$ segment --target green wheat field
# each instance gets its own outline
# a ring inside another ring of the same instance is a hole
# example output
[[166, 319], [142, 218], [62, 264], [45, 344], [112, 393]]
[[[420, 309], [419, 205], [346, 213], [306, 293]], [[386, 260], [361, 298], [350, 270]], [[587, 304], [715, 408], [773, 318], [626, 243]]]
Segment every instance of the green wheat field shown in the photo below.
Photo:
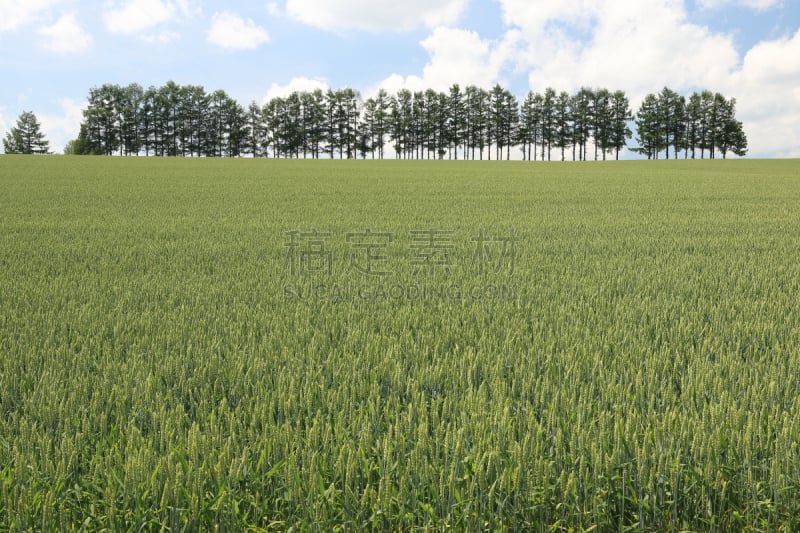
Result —
[[581, 163], [226, 160], [1, 156], [0, 161], [0, 530], [66, 531], [798, 531], [800, 519], [800, 162], [744, 160]]

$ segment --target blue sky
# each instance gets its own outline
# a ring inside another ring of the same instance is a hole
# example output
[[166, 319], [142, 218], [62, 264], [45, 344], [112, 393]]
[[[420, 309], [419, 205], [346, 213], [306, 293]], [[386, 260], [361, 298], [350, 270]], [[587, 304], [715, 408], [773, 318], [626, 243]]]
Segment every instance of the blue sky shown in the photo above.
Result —
[[489, 86], [499, 82], [522, 98], [530, 89], [540, 91], [549, 86], [570, 92], [584, 85], [627, 90], [635, 109], [643, 96], [667, 85], [683, 93], [706, 88], [737, 98], [738, 112], [750, 141], [750, 157], [800, 157], [800, 3], [796, 0], [515, 0], [293, 0], [218, 2], [203, 0], [0, 0], [0, 135], [4, 135], [24, 109], [35, 111], [56, 151], [77, 134], [89, 88], [105, 83], [161, 85], [168, 81], [205, 86], [206, 90], [224, 89], [243, 104], [300, 89], [351, 86], [366, 97], [382, 86], [393, 92], [402, 87], [445, 89], [453, 83]]

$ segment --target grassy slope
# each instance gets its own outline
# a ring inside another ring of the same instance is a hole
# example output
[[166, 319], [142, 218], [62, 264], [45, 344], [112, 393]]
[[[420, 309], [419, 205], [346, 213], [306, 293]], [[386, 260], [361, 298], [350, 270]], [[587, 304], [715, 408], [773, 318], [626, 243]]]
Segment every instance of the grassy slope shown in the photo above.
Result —
[[[554, 524], [605, 529], [638, 522], [649, 529], [774, 527], [791, 522], [800, 510], [800, 419], [796, 395], [800, 370], [800, 166], [797, 161], [693, 161], [597, 163], [379, 162], [125, 159], [0, 157], [0, 478], [0, 522], [23, 528], [88, 521], [90, 527], [150, 524], [327, 528], [332, 525], [405, 529], [446, 525], [474, 529]], [[346, 268], [345, 232], [367, 229], [395, 232], [397, 240], [388, 251], [393, 283], [507, 283], [519, 288], [515, 297], [482, 301], [286, 300], [284, 285], [299, 282], [284, 270], [286, 231], [312, 228], [335, 232], [329, 244], [339, 262], [329, 283], [361, 282]], [[455, 229], [454, 269], [448, 278], [413, 273], [407, 266], [410, 229]], [[516, 270], [482, 278], [470, 270], [471, 240], [479, 229], [518, 236]]]

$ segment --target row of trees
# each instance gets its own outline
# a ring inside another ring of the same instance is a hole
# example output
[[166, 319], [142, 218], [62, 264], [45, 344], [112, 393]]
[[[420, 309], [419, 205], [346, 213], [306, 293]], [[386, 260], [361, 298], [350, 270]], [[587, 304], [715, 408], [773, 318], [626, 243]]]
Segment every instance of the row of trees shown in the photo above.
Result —
[[240, 105], [221, 90], [208, 94], [199, 86], [182, 86], [170, 82], [160, 88], [152, 87], [146, 90], [136, 83], [125, 87], [108, 84], [90, 90], [88, 104], [78, 138], [69, 144], [66, 151], [73, 154], [172, 156], [236, 157], [254, 150], [245, 144], [252, 135], [247, 115]]
[[650, 158], [677, 157], [681, 150], [686, 157], [726, 155], [730, 151], [743, 156], [748, 146], [741, 123], [735, 119], [735, 100], [705, 91], [686, 98], [668, 88], [646, 97], [634, 118], [625, 92], [583, 88], [573, 94], [547, 89], [542, 93], [529, 92], [521, 104], [512, 93], [498, 85], [490, 90], [453, 85], [448, 92], [400, 90], [392, 96], [383, 89], [364, 102], [353, 89], [303, 91], [272, 99], [262, 106], [252, 102], [246, 109], [221, 90], [208, 94], [202, 87], [171, 82], [161, 87], [105, 85], [91, 89], [79, 137], [68, 145], [67, 153], [86, 154], [203, 157], [235, 157], [239, 156], [305, 158], [361, 158], [449, 159], [510, 159], [514, 146], [529, 160], [617, 158], [631, 136], [630, 122], [636, 119], [638, 147], [632, 149]]
[[684, 158], [694, 158], [699, 150], [701, 159], [705, 157], [706, 150], [712, 160], [719, 152], [724, 159], [729, 151], [742, 157], [747, 151], [747, 139], [741, 122], [736, 120], [735, 113], [736, 102], [735, 98], [727, 99], [719, 93], [715, 94], [709, 91], [695, 92], [687, 99], [669, 88], [665, 88], [658, 94], [648, 94], [642, 103], [636, 118], [638, 148], [633, 149], [651, 159], [658, 159], [661, 151], [668, 160], [672, 149], [673, 158], [677, 158], [682, 150]]
[[591, 143], [595, 159], [614, 153], [617, 158], [631, 134], [628, 124], [632, 118], [626, 93], [584, 89], [573, 95], [548, 89], [543, 93], [530, 92], [521, 105], [512, 93], [498, 85], [490, 90], [453, 85], [448, 92], [401, 90], [391, 96], [383, 89], [365, 101], [351, 88], [323, 91], [294, 92], [287, 97], [273, 98], [262, 107], [253, 102], [245, 109], [222, 90], [207, 94], [201, 86], [180, 86], [171, 81], [162, 87], [145, 89], [135, 83], [126, 87], [108, 84], [91, 90], [79, 137], [69, 145], [68, 152], [80, 154], [233, 157], [242, 155], [283, 157], [384, 158], [389, 148], [395, 158], [412, 159], [457, 158], [476, 159], [511, 159], [511, 147], [519, 147], [525, 159], [551, 159], [553, 150], [559, 150], [562, 161], [571, 149], [573, 159], [587, 159]]

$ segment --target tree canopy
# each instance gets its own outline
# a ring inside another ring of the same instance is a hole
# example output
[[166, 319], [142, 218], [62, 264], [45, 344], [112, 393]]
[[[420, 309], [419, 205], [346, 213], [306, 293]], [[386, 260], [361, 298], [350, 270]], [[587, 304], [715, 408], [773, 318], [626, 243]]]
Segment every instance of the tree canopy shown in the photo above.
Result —
[[4, 150], [6, 154], [45, 154], [49, 153], [49, 144], [41, 130], [41, 125], [32, 111], [25, 111], [19, 117], [15, 125], [6, 135], [3, 140]]
[[[245, 108], [220, 89], [208, 94], [203, 87], [171, 83], [158, 87], [105, 85], [91, 89], [79, 137], [68, 146], [69, 153], [84, 154], [202, 157], [375, 158], [394, 157], [400, 159], [511, 159], [512, 149], [528, 160], [577, 160], [617, 158], [632, 136], [631, 122], [635, 120], [639, 146], [632, 149], [650, 158], [677, 156], [680, 150], [687, 157], [746, 152], [746, 140], [741, 123], [735, 119], [735, 102], [718, 94], [707, 101], [708, 91], [685, 98], [666, 88], [658, 95], [648, 95], [635, 118], [625, 92], [585, 87], [572, 94], [548, 88], [541, 92], [531, 91], [521, 100], [499, 85], [489, 89], [453, 84], [447, 92], [400, 90], [393, 95], [382, 89], [365, 100], [353, 88], [293, 92], [285, 97], [276, 97], [261, 105], [253, 101]], [[696, 113], [691, 104], [696, 98], [701, 104]]]
[[678, 158], [681, 150], [684, 158], [695, 158], [698, 150], [702, 159], [707, 151], [709, 158], [715, 158], [719, 152], [724, 159], [729, 151], [739, 156], [744, 156], [747, 151], [747, 140], [742, 123], [735, 118], [735, 98], [727, 99], [719, 93], [714, 94], [710, 90], [692, 94], [688, 100], [666, 86], [658, 95], [652, 94], [647, 95], [642, 103], [636, 118], [638, 147], [633, 149], [651, 159], [658, 159], [662, 150], [666, 159], [670, 159], [670, 148], [674, 158]]

